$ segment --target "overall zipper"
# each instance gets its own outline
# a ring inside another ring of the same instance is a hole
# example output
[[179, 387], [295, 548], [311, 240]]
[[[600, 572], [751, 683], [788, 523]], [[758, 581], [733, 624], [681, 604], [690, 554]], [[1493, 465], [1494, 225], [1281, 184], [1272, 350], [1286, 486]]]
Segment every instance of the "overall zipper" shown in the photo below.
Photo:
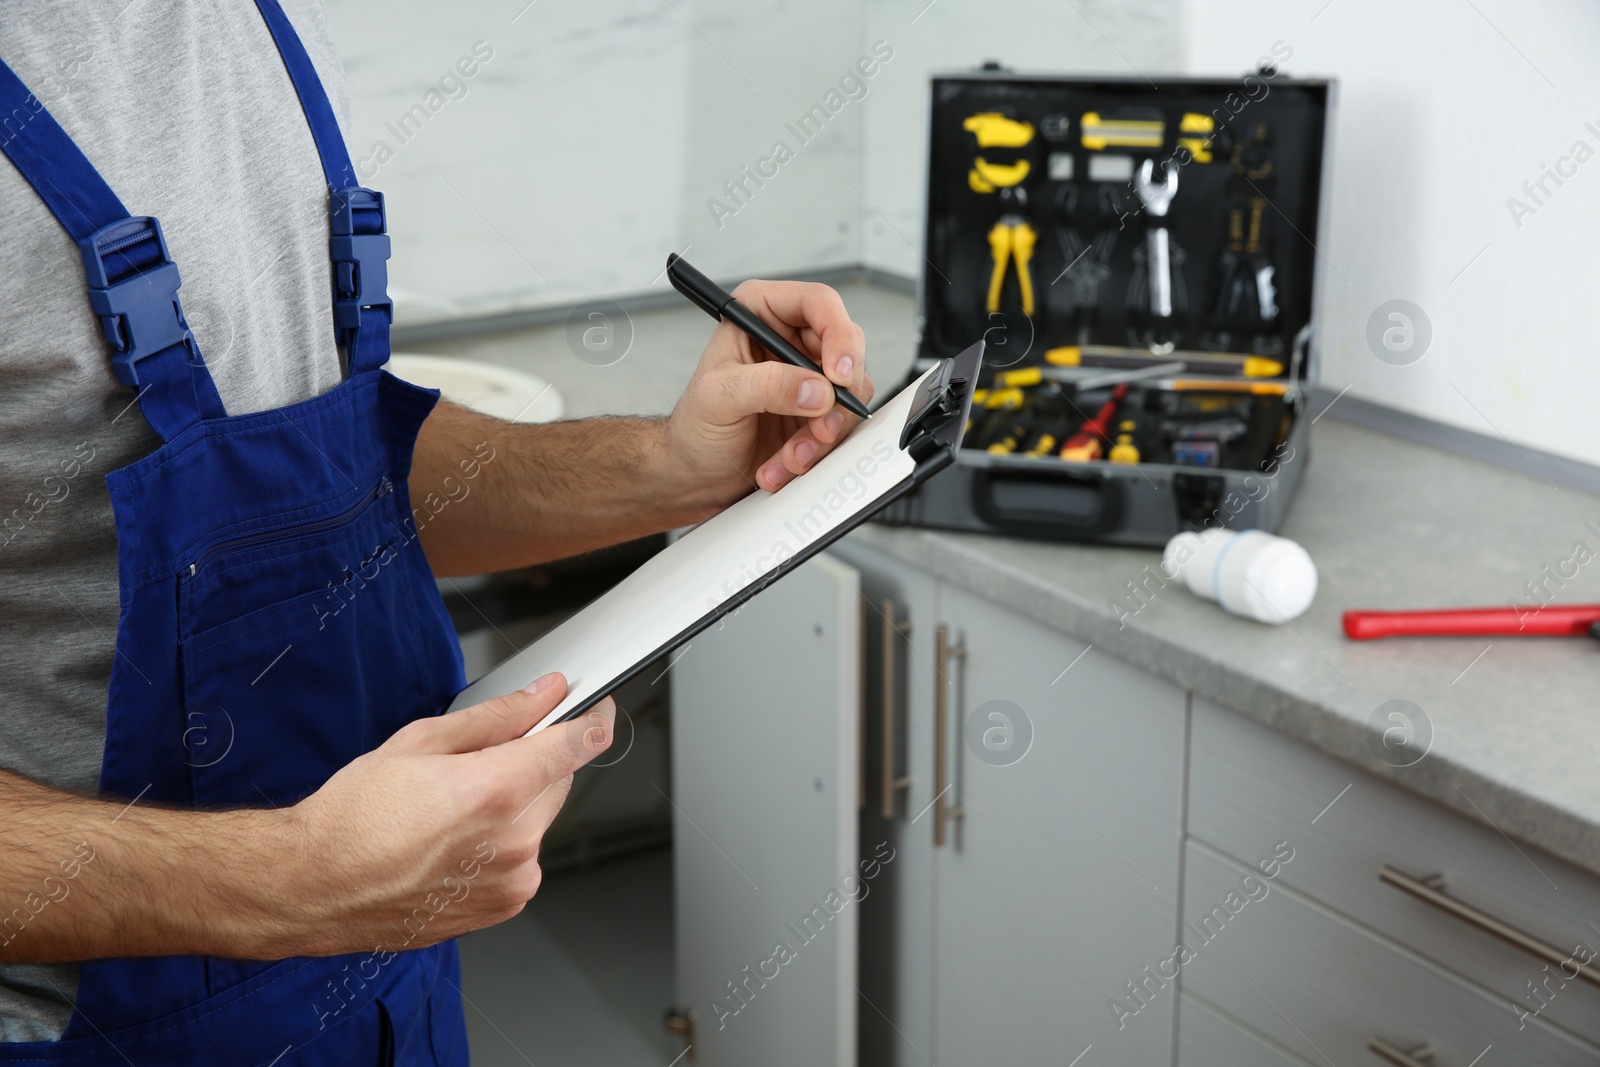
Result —
[[338, 514], [303, 523], [228, 539], [208, 545], [186, 570], [186, 577], [193, 577], [204, 563], [220, 554], [286, 539], [310, 535], [339, 527], [353, 520], [373, 504], [393, 492], [393, 482], [385, 475], [368, 493]]

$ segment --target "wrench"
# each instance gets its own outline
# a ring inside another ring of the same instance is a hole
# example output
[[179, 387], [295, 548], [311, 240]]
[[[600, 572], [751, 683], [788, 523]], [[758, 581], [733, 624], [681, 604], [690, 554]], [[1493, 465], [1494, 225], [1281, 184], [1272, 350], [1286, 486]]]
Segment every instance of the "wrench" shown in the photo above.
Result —
[[[1149, 229], [1147, 236], [1147, 253], [1151, 312], [1158, 319], [1169, 319], [1172, 314], [1172, 289], [1170, 244], [1168, 232], [1164, 225], [1157, 225]], [[1177, 191], [1178, 179], [1176, 168], [1169, 165], [1163, 167], [1164, 179], [1159, 187], [1154, 180], [1154, 161], [1146, 158], [1141, 165], [1134, 182], [1135, 190], [1145, 209], [1156, 219], [1164, 218]]]
[[1277, 317], [1278, 311], [1275, 301], [1275, 286], [1273, 281], [1274, 269], [1273, 265], [1263, 265], [1257, 269], [1255, 277], [1257, 290], [1259, 315], [1264, 322], [1271, 322]]

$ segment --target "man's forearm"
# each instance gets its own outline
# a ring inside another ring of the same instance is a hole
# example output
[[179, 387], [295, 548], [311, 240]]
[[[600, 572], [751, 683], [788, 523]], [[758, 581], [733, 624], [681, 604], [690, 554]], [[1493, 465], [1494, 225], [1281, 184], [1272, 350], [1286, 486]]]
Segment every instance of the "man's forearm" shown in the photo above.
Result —
[[663, 468], [665, 423], [656, 419], [613, 418], [531, 425], [506, 423], [441, 401], [419, 435], [410, 483], [413, 513], [430, 564], [439, 575], [488, 573], [570, 556], [705, 519], [728, 502], [679, 491]]
[[294, 914], [292, 900], [317, 898], [288, 884], [290, 859], [300, 850], [292, 817], [275, 811], [193, 812], [108, 802], [61, 792], [0, 771], [0, 961], [33, 963], [194, 952], [259, 959], [293, 954], [306, 916]]

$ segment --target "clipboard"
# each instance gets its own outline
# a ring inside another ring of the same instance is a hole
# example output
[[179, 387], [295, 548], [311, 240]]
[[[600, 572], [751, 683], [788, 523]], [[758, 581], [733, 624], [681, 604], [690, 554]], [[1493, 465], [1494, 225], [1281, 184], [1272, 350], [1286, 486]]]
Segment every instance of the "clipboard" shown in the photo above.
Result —
[[568, 696], [528, 733], [577, 717], [661, 657], [671, 653], [928, 478], [954, 462], [968, 417], [985, 345], [980, 341], [956, 356], [941, 360], [874, 412], [810, 470], [771, 494], [757, 490], [686, 533], [599, 598], [461, 691], [447, 710], [454, 711], [521, 688], [546, 673], [559, 670], [568, 678]]

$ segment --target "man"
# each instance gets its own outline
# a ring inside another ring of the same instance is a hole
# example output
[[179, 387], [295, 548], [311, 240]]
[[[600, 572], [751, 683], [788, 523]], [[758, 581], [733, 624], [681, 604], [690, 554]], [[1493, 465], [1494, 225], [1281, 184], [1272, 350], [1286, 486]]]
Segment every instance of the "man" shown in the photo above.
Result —
[[[454, 936], [515, 916], [539, 887], [538, 846], [578, 767], [610, 743], [613, 708], [522, 738], [566, 692], [560, 675], [454, 715], [438, 715], [465, 679], [432, 578], [535, 564], [700, 520], [751, 491], [773, 491], [815, 463], [855, 421], [834, 405], [830, 381], [870, 398], [862, 335], [830, 288], [794, 283], [746, 283], [739, 298], [819, 359], [826, 376], [766, 360], [734, 327], [719, 325], [672, 416], [513, 427], [432, 399], [380, 372], [387, 355], [381, 200], [358, 187], [334, 117], [349, 112], [323, 16], [314, 0], [140, 1], [136, 8], [12, 0], [0, 27], [0, 225], [7, 291], [0, 307], [0, 693], [0, 1063], [465, 1063]], [[195, 327], [185, 336], [174, 295]]]

